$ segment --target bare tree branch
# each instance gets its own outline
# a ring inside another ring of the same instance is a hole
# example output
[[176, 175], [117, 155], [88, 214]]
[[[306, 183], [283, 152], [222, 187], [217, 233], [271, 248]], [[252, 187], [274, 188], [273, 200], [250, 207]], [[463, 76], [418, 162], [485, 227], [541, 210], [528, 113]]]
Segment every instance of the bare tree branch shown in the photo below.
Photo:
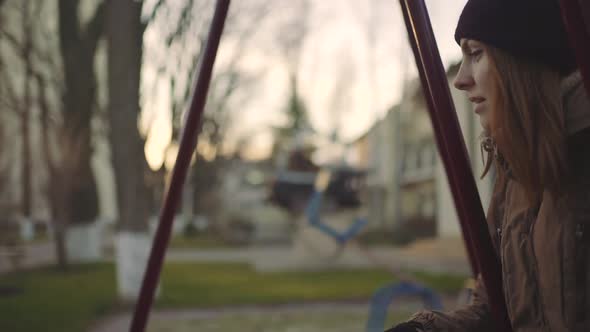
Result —
[[104, 33], [104, 28], [106, 0], [99, 4], [91, 21], [88, 23], [86, 31], [86, 38], [91, 54], [94, 54], [99, 40], [100, 40]]
[[52, 175], [56, 173], [56, 164], [55, 159], [51, 153], [50, 126], [50, 109], [47, 98], [46, 93], [46, 89], [47, 83], [43, 76], [37, 72], [33, 74], [36, 82], [39, 95], [38, 104], [39, 104], [40, 112], [41, 127], [43, 142], [43, 154], [49, 173]]
[[181, 11], [180, 18], [176, 27], [166, 38], [166, 42], [168, 47], [178, 38], [184, 35], [186, 31], [190, 28], [192, 23], [194, 23], [195, 17], [193, 16], [193, 12], [202, 12], [206, 6], [207, 2], [199, 2], [200, 8], [195, 9], [195, 5], [194, 0], [188, 0], [184, 6]]
[[150, 14], [145, 21], [144, 24], [146, 26], [155, 19], [156, 15], [157, 15], [159, 10], [165, 2], [165, 0], [158, 0], [152, 9], [151, 13]]
[[21, 54], [23, 49], [23, 47], [21, 43], [17, 37], [5, 29], [4, 27], [0, 26], [0, 38], [6, 40], [12, 47], [16, 49], [19, 54]]
[[[0, 95], [0, 97], [4, 96], [6, 98], [0, 98], [0, 102], [2, 102], [3, 106], [10, 110], [15, 111], [13, 112], [18, 113], [22, 111], [22, 104], [14, 86], [14, 82], [11, 78], [9, 72], [2, 69], [0, 79], [2, 91], [1, 89], [0, 92], [5, 92]], [[3, 63], [0, 58], [0, 63], [4, 64]]]

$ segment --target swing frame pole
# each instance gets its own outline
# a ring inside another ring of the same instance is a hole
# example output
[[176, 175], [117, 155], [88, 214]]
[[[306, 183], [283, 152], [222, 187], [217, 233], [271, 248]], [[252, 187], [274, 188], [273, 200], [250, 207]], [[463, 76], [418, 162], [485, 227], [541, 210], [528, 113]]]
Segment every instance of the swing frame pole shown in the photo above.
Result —
[[501, 266], [491, 241], [485, 216], [471, 168], [467, 151], [448, 85], [446, 76], [440, 56], [424, 0], [399, 0], [418, 69], [437, 143], [448, 179], [461, 226], [463, 236], [474, 273], [480, 273], [487, 290], [490, 308], [498, 331], [512, 331], [505, 304], [502, 282]]
[[230, 3], [230, 0], [218, 0], [215, 9], [206, 44], [201, 59], [190, 105], [181, 135], [181, 140], [176, 162], [172, 171], [171, 180], [166, 196], [144, 276], [141, 289], [130, 328], [131, 332], [143, 332], [146, 326], [155, 292], [158, 283], [165, 254], [169, 241], [175, 212], [180, 202], [185, 180], [189, 165], [197, 143], [201, 120], [212, 75], [213, 67]]
[[590, 5], [583, 5], [577, 0], [561, 0], [560, 2], [562, 15], [568, 35], [571, 47], [575, 54], [578, 65], [583, 78], [587, 93], [590, 97], [590, 22], [585, 22], [583, 14], [585, 11], [587, 15], [589, 15], [590, 9]]

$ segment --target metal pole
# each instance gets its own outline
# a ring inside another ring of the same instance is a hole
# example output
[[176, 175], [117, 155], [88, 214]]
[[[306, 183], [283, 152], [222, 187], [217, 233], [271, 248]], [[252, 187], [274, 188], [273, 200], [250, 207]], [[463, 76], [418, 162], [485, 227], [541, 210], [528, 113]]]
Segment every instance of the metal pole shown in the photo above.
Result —
[[481, 203], [465, 145], [450, 93], [445, 73], [432, 29], [424, 0], [400, 0], [405, 22], [414, 53], [425, 95], [428, 103], [430, 116], [438, 145], [449, 181], [454, 200], [458, 213], [464, 238], [474, 272], [481, 273], [488, 295], [490, 308], [495, 319], [497, 331], [511, 331], [511, 327], [506, 310], [502, 286], [501, 266], [491, 241], [484, 212]]
[[[452, 162], [446, 144], [446, 140], [440, 127], [438, 120], [433, 120], [431, 113], [430, 115], [435, 137], [442, 161], [444, 167]], [[411, 34], [409, 40], [417, 65], [423, 89], [428, 89], [428, 84], [426, 77], [425, 68], [420, 65], [419, 49], [415, 40]], [[476, 276], [479, 272], [479, 266], [474, 255], [474, 251], [473, 246], [469, 237], [464, 237], [465, 244], [471, 268], [474, 276]], [[457, 198], [456, 192], [456, 187], [452, 185], [454, 179], [449, 175], [447, 174], [451, 191], [454, 197], [457, 211], [460, 221], [463, 221], [462, 214], [463, 210], [457, 207], [457, 199], [461, 199], [461, 197]], [[433, 109], [436, 106], [429, 92], [425, 91], [425, 96], [429, 111]], [[409, 13], [407, 12], [405, 4], [402, 4], [402, 11], [406, 24], [411, 24]]]
[[212, 74], [213, 67], [229, 6], [231, 0], [218, 0], [216, 6], [207, 41], [199, 68], [188, 115], [184, 124], [178, 155], [172, 173], [170, 185], [164, 203], [153, 245], [150, 255], [132, 322], [130, 332], [143, 332], [146, 326], [156, 287], [158, 283], [166, 249], [169, 241], [174, 215], [180, 201], [184, 183], [192, 155], [195, 149], [200, 128], [200, 123]]
[[585, 10], [586, 16], [590, 10], [590, 5], [583, 4], [577, 0], [561, 0], [560, 3], [562, 11], [562, 15], [572, 48], [575, 52], [580, 71], [584, 79], [585, 86], [588, 94], [590, 97], [590, 26], [590, 22], [585, 22], [583, 14]]

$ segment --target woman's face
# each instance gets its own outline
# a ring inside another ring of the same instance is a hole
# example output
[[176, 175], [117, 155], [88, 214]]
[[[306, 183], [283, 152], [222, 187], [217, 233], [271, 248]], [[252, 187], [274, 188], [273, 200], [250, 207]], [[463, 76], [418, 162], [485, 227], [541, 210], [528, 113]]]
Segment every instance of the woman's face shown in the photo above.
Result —
[[485, 45], [483, 43], [470, 39], [461, 39], [461, 47], [463, 56], [463, 60], [458, 73], [454, 81], [454, 85], [457, 89], [464, 90], [472, 104], [474, 112], [480, 116], [480, 121], [485, 130], [489, 130], [489, 122], [491, 110], [491, 103], [493, 96], [493, 80], [491, 68], [490, 58]]

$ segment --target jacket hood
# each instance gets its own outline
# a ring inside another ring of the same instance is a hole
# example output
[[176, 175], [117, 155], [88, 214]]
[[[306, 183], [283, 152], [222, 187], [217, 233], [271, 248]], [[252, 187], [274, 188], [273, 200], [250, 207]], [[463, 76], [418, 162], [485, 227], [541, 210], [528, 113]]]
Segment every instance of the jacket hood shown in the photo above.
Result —
[[576, 71], [565, 78], [562, 82], [561, 86], [563, 106], [565, 114], [565, 124], [568, 136], [570, 136], [586, 128], [590, 127], [590, 101], [587, 94], [580, 71]]

